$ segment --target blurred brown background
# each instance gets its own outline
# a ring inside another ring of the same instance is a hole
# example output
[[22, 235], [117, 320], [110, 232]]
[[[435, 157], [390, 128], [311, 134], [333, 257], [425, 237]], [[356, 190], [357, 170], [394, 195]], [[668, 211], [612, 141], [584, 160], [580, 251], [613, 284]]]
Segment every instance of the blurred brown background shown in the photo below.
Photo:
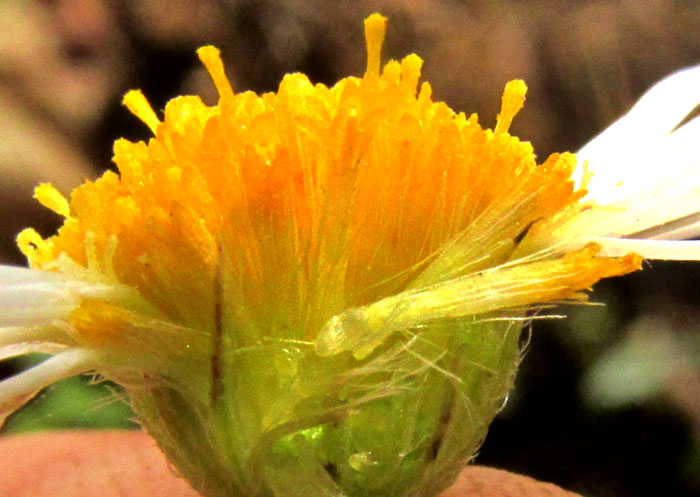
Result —
[[[625, 111], [651, 83], [682, 67], [700, 62], [700, 3], [696, 0], [462, 0], [305, 1], [297, 0], [1, 0], [0, 13], [0, 262], [24, 264], [14, 245], [14, 237], [23, 227], [32, 226], [49, 235], [59, 221], [30, 198], [35, 184], [48, 180], [66, 194], [85, 178], [94, 178], [110, 165], [111, 142], [116, 138], [147, 139], [149, 131], [118, 104], [129, 88], [141, 88], [155, 107], [161, 110], [168, 98], [181, 93], [197, 93], [213, 104], [214, 92], [194, 53], [199, 45], [211, 43], [221, 47], [235, 90], [273, 91], [284, 73], [301, 70], [317, 81], [329, 84], [349, 74], [362, 75], [365, 58], [361, 19], [376, 10], [390, 17], [384, 57], [399, 58], [413, 51], [425, 59], [424, 78], [434, 86], [434, 95], [457, 110], [479, 113], [484, 124], [493, 125], [504, 83], [513, 78], [524, 78], [529, 86], [528, 103], [513, 125], [513, 133], [533, 143], [541, 158], [555, 151], [576, 150]], [[700, 340], [697, 328], [700, 315], [700, 270], [693, 264], [655, 263], [640, 274], [600, 285], [595, 297], [607, 307], [566, 309], [572, 319], [537, 326], [512, 398], [493, 428], [478, 461], [548, 479], [589, 496], [700, 495]], [[46, 415], [42, 413], [39, 424], [60, 425]]]

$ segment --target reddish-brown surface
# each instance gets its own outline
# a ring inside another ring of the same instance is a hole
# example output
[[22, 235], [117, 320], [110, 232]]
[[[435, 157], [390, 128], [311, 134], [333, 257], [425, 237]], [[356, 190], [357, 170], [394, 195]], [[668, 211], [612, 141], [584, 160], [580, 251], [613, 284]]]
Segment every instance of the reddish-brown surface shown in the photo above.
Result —
[[132, 431], [107, 431], [77, 432], [50, 432], [2, 437], [0, 443], [0, 497], [198, 497], [185, 481], [174, 476], [161, 452], [157, 448], [154, 441], [144, 433]]
[[[152, 439], [142, 432], [128, 431], [82, 431], [78, 432], [50, 432], [0, 437], [0, 497], [198, 497], [185, 481], [176, 477]], [[474, 466], [465, 469], [453, 488], [443, 493], [442, 497], [575, 497], [576, 495], [549, 484], [496, 469]]]
[[541, 482], [525, 476], [498, 469], [481, 466], [468, 466], [460, 475], [454, 485], [439, 497], [580, 497], [579, 495], [565, 490], [550, 483]]

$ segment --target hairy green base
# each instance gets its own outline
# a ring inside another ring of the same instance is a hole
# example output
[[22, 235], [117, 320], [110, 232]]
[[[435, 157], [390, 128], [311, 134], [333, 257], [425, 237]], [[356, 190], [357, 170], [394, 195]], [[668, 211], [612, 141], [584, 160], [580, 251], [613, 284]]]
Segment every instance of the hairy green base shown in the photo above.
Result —
[[173, 388], [138, 389], [130, 392], [134, 407], [145, 425], [175, 466], [206, 497], [322, 497], [332, 496], [365, 497], [432, 496], [450, 485], [481, 444], [510, 387], [518, 362], [521, 321], [467, 322], [463, 320], [432, 324], [419, 330], [417, 334], [401, 333], [360, 362], [347, 353], [321, 358], [312, 350], [280, 344], [255, 348], [225, 357], [218, 386], [207, 403], [188, 398]]

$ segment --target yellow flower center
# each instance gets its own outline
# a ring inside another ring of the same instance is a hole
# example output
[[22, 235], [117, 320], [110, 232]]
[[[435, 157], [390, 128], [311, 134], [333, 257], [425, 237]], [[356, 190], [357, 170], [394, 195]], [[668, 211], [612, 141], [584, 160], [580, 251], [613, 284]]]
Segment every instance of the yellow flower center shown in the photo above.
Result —
[[[594, 244], [567, 257], [546, 244], [548, 234], [586, 207], [578, 204], [585, 191], [576, 191], [570, 177], [576, 165], [573, 154], [554, 154], [538, 166], [531, 145], [508, 134], [509, 123], [523, 106], [526, 88], [521, 80], [507, 84], [495, 130], [483, 129], [475, 115], [468, 117], [432, 100], [429, 83], [418, 84], [422, 61], [416, 54], [379, 66], [386, 19], [374, 14], [366, 22], [368, 68], [363, 78], [347, 77], [330, 88], [310, 82], [304, 74], [286, 75], [276, 93], [259, 95], [249, 92], [234, 94], [216, 49], [208, 46], [198, 50], [221, 96], [217, 106], [207, 106], [196, 96], [177, 97], [167, 104], [162, 122], [139, 91], [129, 92], [123, 101], [156, 135], [147, 143], [118, 140], [114, 148], [119, 175], [111, 172], [74, 190], [69, 204], [50, 184], [37, 187], [36, 196], [41, 203], [66, 218], [57, 236], [44, 240], [31, 229], [20, 234], [18, 243], [34, 268], [73, 271], [71, 260], [91, 272], [138, 289], [140, 295], [173, 323], [208, 332], [216, 330], [224, 316], [237, 327], [240, 347], [269, 337], [312, 341], [332, 316], [395, 296], [392, 305], [410, 304], [415, 306], [387, 331], [421, 323], [421, 312], [430, 320], [573, 298], [600, 278], [639, 269], [640, 259], [634, 256], [619, 259], [597, 258]], [[386, 302], [373, 320], [389, 319], [394, 315]], [[477, 281], [468, 278], [499, 267]], [[102, 307], [93, 305], [82, 312], [97, 312]], [[104, 325], [91, 333], [110, 333]]]

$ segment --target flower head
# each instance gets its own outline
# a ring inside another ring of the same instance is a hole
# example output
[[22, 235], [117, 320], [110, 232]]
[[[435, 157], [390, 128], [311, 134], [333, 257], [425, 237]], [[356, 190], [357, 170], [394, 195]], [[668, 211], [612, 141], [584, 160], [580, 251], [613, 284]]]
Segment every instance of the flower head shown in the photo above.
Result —
[[580, 220], [608, 211], [587, 197], [588, 173], [577, 181], [572, 176], [580, 165], [573, 154], [554, 154], [538, 165], [530, 144], [508, 134], [509, 125], [524, 103], [526, 86], [519, 80], [507, 84], [494, 130], [433, 100], [429, 83], [418, 84], [422, 60], [413, 54], [379, 68], [386, 19], [376, 14], [366, 19], [367, 70], [362, 78], [347, 77], [332, 87], [312, 83], [302, 74], [287, 75], [275, 94], [234, 93], [216, 49], [207, 46], [198, 51], [219, 92], [219, 104], [210, 108], [197, 97], [178, 97], [167, 104], [162, 122], [139, 91], [126, 94], [125, 105], [155, 133], [148, 143], [117, 140], [114, 159], [119, 170], [76, 188], [69, 202], [48, 184], [37, 187], [36, 199], [66, 219], [58, 234], [45, 240], [31, 229], [20, 234], [17, 241], [34, 269], [2, 268], [0, 354], [8, 356], [40, 351], [54, 356], [38, 366], [0, 383], [0, 413], [9, 413], [47, 384], [68, 375], [94, 371], [123, 385], [142, 421], [181, 473], [206, 495], [430, 495], [447, 486], [477, 448], [509, 388], [519, 357], [519, 333], [531, 310], [557, 303], [585, 299], [585, 291], [600, 279], [640, 269], [641, 257], [630, 252], [602, 258], [610, 237], [628, 233], [594, 229]]

